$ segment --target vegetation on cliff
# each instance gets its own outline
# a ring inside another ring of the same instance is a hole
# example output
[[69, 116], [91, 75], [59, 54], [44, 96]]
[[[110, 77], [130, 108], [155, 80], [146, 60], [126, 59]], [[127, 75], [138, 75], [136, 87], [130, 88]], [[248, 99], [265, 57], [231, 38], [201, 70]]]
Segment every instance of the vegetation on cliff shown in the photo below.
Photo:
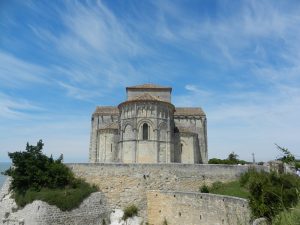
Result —
[[123, 220], [127, 220], [127, 219], [132, 217], [137, 216], [138, 212], [138, 208], [134, 205], [131, 205], [127, 207], [124, 209], [124, 214], [122, 218]]
[[241, 186], [247, 188], [250, 194], [248, 198], [251, 210], [254, 217], [265, 217], [271, 220], [282, 211], [287, 210], [293, 207], [297, 204], [299, 200], [300, 182], [300, 178], [293, 174], [282, 174], [274, 172], [269, 173], [262, 171], [257, 171], [252, 169], [242, 175], [240, 179]]
[[7, 153], [12, 160], [13, 166], [8, 169], [4, 173], [12, 178], [11, 187], [10, 187], [13, 191], [13, 196], [18, 206], [22, 207], [35, 200], [42, 200], [52, 205], [55, 205], [62, 210], [69, 210], [79, 206], [83, 199], [90, 195], [90, 193], [97, 191], [96, 187], [90, 185], [84, 181], [75, 177], [71, 170], [62, 163], [63, 158], [62, 155], [56, 160], [43, 154], [42, 151], [44, 144], [40, 139], [36, 146], [30, 145], [27, 143], [25, 151]]

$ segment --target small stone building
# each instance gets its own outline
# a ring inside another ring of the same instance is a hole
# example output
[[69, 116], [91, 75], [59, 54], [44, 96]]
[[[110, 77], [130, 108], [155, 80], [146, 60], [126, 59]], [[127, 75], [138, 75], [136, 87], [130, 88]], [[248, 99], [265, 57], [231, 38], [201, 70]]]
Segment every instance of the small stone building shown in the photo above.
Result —
[[201, 108], [182, 107], [175, 107], [171, 102], [171, 96], [172, 88], [149, 84], [145, 84], [126, 88], [127, 96], [127, 100], [121, 103], [117, 107], [109, 106], [98, 106], [92, 116], [91, 126], [92, 124], [89, 154], [89, 161], [93, 163], [102, 162], [137, 163], [187, 163], [192, 164], [207, 163], [208, 158], [207, 151], [207, 131], [206, 116]]

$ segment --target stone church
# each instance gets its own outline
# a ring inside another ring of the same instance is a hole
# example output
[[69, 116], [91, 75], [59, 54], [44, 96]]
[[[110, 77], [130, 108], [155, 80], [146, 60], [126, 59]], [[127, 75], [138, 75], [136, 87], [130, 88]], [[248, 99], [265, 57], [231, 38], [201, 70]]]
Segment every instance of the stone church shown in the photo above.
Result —
[[171, 96], [172, 88], [149, 84], [126, 87], [127, 100], [121, 103], [117, 106], [98, 106], [92, 116], [91, 125], [91, 133], [89, 155], [89, 161], [93, 163], [101, 162], [136, 163], [185, 163], [192, 164], [207, 163], [208, 159], [207, 150], [207, 131], [206, 116], [201, 108], [183, 107], [175, 107], [171, 102]]

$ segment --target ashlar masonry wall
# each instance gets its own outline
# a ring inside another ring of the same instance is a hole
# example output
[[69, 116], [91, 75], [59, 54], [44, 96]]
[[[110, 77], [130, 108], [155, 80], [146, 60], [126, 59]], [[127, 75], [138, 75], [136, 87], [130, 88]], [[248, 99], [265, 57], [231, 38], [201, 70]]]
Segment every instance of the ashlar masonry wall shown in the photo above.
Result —
[[149, 225], [156, 225], [163, 224], [163, 222], [167, 220], [167, 224], [178, 225], [196, 225], [200, 224], [209, 225], [245, 225], [250, 224], [250, 212], [247, 200], [239, 198], [219, 195], [200, 193], [174, 192], [156, 191], [147, 191], [148, 215], [148, 221]]
[[[210, 184], [216, 181], [224, 182], [234, 180], [242, 173], [248, 170], [247, 166], [212, 165], [204, 164], [118, 164], [113, 164], [94, 163], [90, 164], [67, 164], [77, 176], [86, 179], [89, 183], [96, 184], [104, 194], [111, 208], [123, 208], [131, 204], [135, 204], [140, 210], [142, 216], [146, 219], [147, 201], [146, 192], [150, 190], [170, 191], [193, 192], [198, 192], [201, 185], [206, 184]], [[259, 167], [257, 168], [264, 169], [263, 167]]]

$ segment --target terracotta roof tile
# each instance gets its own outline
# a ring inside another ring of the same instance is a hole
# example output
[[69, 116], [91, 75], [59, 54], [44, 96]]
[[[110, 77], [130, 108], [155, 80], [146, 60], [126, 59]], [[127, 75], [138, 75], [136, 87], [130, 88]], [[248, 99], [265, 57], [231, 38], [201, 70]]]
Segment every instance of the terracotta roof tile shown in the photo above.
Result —
[[117, 107], [111, 106], [97, 106], [95, 111], [94, 114], [101, 115], [118, 115], [119, 113], [119, 111]]
[[204, 111], [200, 108], [190, 107], [177, 107], [176, 106], [174, 115], [177, 116], [197, 116], [195, 115], [205, 116], [205, 115]]
[[148, 83], [150, 84], [146, 84], [138, 85], [125, 88], [127, 89], [173, 89], [170, 87], [163, 86], [152, 84]]

